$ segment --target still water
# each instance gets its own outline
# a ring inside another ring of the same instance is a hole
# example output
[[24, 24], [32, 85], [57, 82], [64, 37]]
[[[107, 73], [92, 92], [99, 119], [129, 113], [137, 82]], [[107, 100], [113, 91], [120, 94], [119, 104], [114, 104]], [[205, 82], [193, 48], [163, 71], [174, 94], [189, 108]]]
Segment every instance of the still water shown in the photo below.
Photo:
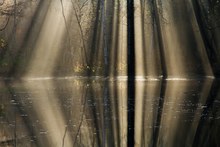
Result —
[[[77, 147], [126, 147], [128, 127], [127, 115], [130, 110], [127, 104], [128, 92], [127, 80], [94, 79], [73, 78], [69, 79], [26, 79], [18, 81], [8, 80], [4, 80], [0, 81], [0, 147], [68, 147], [72, 146]], [[220, 145], [219, 137], [220, 133], [220, 86], [216, 80], [208, 79], [204, 80], [156, 80], [152, 81], [140, 80], [135, 80], [135, 107], [134, 138], [136, 147], [149, 147], [153, 146], [168, 147], [208, 147], [216, 147]]]

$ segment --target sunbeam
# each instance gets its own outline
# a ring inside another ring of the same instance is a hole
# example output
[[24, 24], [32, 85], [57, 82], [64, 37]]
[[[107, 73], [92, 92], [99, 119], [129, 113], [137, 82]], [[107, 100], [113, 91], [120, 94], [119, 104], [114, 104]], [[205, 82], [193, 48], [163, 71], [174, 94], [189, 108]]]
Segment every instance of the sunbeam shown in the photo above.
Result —
[[0, 146], [29, 147], [158, 147], [163, 146], [174, 147], [197, 146], [219, 146], [220, 102], [219, 98], [220, 92], [219, 84], [220, 66], [220, 0], [85, 0], [0, 0]]

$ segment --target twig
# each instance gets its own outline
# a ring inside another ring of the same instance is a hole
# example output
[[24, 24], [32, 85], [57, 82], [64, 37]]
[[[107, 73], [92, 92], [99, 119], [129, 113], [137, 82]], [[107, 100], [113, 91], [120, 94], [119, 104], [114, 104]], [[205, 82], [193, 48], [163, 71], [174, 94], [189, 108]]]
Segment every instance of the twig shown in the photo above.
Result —
[[84, 6], [85, 6], [88, 1], [89, 0], [85, 0], [80, 8], [81, 11]]
[[76, 17], [80, 32], [82, 42], [84, 53], [86, 65], [88, 65], [87, 54], [85, 45], [83, 32], [82, 27], [80, 23], [80, 20], [77, 12], [74, 4], [73, 0], [71, 0], [72, 6], [74, 10], [75, 15]]
[[[85, 107], [87, 106], [85, 106], [87, 98], [86, 93], [87, 95], [87, 87], [85, 92], [82, 92], [86, 95], [83, 95], [85, 98], [83, 105], [83, 111], [81, 117], [79, 126], [76, 134], [75, 137], [73, 146], [75, 146], [75, 145], [77, 138], [78, 135], [80, 131], [83, 121], [83, 117], [85, 112]], [[85, 87], [84, 86], [84, 88], [85, 88]]]
[[5, 24], [1, 29], [0, 27], [0, 31], [6, 30], [5, 29], [7, 26], [9, 22], [10, 16], [8, 16]]
[[[17, 7], [16, 9], [17, 2], [18, 1], [14, 0], [14, 27], [13, 31], [14, 37], [14, 43], [16, 47], [16, 25], [17, 27], [16, 20], [16, 15]], [[14, 135], [14, 139], [15, 137], [14, 142], [14, 147], [18, 146], [17, 145], [17, 131], [16, 133], [17, 129], [17, 125], [16, 116], [16, 110], [15, 113], [15, 122]]]
[[63, 138], [62, 147], [64, 147], [65, 139], [67, 131], [68, 126], [66, 126]]

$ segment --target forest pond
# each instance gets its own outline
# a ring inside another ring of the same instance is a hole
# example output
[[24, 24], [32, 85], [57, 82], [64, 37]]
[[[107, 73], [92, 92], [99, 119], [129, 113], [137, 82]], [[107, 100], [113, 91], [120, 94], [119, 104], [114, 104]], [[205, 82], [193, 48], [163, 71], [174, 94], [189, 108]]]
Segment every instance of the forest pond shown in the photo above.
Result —
[[[53, 147], [58, 146], [74, 146], [78, 147], [85, 146], [91, 147], [106, 146], [120, 146], [122, 147], [127, 146], [127, 131], [128, 127], [127, 116], [129, 109], [127, 106], [128, 88], [126, 80], [95, 79], [79, 78], [64, 79], [31, 79], [18, 81], [8, 80], [4, 80], [0, 81], [0, 146], [34, 147], [41, 146]], [[135, 115], [134, 132], [135, 144], [142, 146], [166, 146], [172, 147], [176, 146], [180, 147], [191, 146], [215, 146], [219, 145], [218, 134], [220, 130], [220, 86], [217, 81], [208, 79], [206, 80], [168, 80], [162, 81], [158, 80], [152, 81], [142, 80], [135, 80]]]

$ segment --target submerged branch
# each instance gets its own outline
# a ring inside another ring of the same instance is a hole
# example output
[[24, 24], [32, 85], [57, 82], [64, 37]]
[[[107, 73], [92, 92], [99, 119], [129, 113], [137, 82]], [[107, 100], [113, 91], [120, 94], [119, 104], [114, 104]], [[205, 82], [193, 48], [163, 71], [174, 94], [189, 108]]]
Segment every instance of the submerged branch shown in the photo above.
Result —
[[66, 126], [63, 138], [62, 147], [64, 147], [65, 139], [68, 127], [69, 126]]
[[87, 99], [86, 93], [87, 95], [87, 88], [86, 86], [86, 91], [83, 93], [82, 98], [84, 97], [85, 99], [83, 103], [83, 109], [81, 117], [79, 126], [77, 131], [75, 137], [73, 144], [74, 147], [75, 145], [77, 140], [77, 136], [78, 136], [81, 129], [81, 128], [83, 121], [83, 117], [85, 113], [85, 111], [86, 105], [85, 107]]

